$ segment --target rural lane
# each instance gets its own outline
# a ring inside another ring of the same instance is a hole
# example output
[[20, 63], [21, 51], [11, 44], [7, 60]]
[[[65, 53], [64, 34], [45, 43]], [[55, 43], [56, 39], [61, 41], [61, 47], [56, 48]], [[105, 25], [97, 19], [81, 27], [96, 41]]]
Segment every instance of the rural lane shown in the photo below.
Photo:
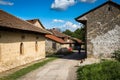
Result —
[[79, 59], [78, 61], [79, 57], [79, 54], [75, 53], [69, 56], [67, 56], [63, 58], [58, 59], [49, 63], [42, 67], [35, 70], [20, 78], [17, 80], [76, 80], [76, 71], [78, 67]]

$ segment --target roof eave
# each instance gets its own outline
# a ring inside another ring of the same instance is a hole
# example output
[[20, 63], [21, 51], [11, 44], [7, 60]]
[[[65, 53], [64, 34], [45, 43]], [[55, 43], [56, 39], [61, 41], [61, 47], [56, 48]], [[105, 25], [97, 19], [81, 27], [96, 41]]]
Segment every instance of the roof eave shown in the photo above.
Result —
[[34, 33], [46, 35], [46, 34], [50, 34], [51, 33], [44, 32], [40, 32], [28, 30], [24, 30], [15, 28], [11, 28], [6, 26], [0, 26], [0, 28], [2, 28], [4, 30], [8, 30], [12, 31], [10, 30], [16, 31], [20, 31], [29, 32], [33, 33], [32, 32]]

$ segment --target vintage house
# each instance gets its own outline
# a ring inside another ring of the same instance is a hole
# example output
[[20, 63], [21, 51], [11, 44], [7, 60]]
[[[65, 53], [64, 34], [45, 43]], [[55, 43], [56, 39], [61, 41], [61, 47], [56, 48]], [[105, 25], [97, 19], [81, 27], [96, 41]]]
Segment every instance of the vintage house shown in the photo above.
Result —
[[60, 38], [65, 41], [66, 44], [65, 44], [62, 46], [68, 48], [71, 47], [73, 42], [70, 36], [67, 35], [62, 33], [56, 29], [54, 28], [52, 29], [50, 29], [50, 33], [51, 31], [53, 35], [59, 38]]
[[40, 29], [42, 28], [37, 27], [30, 23], [26, 21], [20, 19], [2, 10], [0, 10], [0, 72], [2, 72], [16, 67], [19, 66], [29, 63], [33, 61], [39, 60], [45, 58], [45, 35], [50, 33], [44, 29]]
[[46, 51], [46, 54], [49, 54], [47, 55], [55, 53], [61, 49], [62, 47], [63, 44], [64, 46], [65, 41], [60, 38], [57, 37], [51, 34], [47, 34], [49, 35], [45, 35], [46, 39], [46, 49], [45, 47]]
[[80, 15], [79, 17], [75, 18], [75, 20], [83, 24], [84, 24], [84, 25], [86, 29], [86, 51], [88, 54], [92, 54], [96, 56], [98, 56], [102, 54], [102, 55], [107, 57], [111, 55], [115, 50], [120, 49], [120, 5], [114, 2], [109, 0], [110, 1], [108, 1], [97, 7], [89, 11], [84, 14]]
[[[52, 31], [52, 29], [50, 30], [45, 30], [49, 33], [52, 33], [50, 34], [46, 34], [45, 37], [46, 37], [45, 44], [46, 44], [45, 47], [46, 54], [55, 53], [59, 51], [62, 51], [64, 47], [65, 48], [69, 48], [70, 46], [71, 44], [72, 46], [72, 43], [66, 40], [68, 39], [66, 38], [70, 37], [66, 35], [62, 33], [61, 33], [54, 28]], [[29, 22], [38, 27], [42, 29], [45, 29], [45, 26], [44, 28], [39, 19], [33, 19], [31, 20], [26, 20]]]
[[62, 33], [55, 29], [50, 29], [52, 30], [48, 30], [53, 34], [50, 35], [46, 35], [46, 53], [50, 53], [63, 52], [68, 50], [66, 49], [70, 49], [68, 48], [72, 47], [73, 43], [72, 39], [70, 39], [70, 36], [68, 36]]

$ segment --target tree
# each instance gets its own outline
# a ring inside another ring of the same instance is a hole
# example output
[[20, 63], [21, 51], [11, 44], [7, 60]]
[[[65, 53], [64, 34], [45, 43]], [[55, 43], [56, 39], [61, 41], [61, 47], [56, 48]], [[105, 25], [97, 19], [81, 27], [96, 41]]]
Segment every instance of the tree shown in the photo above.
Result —
[[85, 29], [86, 28], [82, 27], [77, 29], [73, 32], [68, 29], [65, 31], [63, 33], [68, 35], [79, 39], [83, 41], [85, 41]]
[[62, 32], [67, 35], [72, 36], [73, 32], [67, 29], [65, 30], [67, 31]]

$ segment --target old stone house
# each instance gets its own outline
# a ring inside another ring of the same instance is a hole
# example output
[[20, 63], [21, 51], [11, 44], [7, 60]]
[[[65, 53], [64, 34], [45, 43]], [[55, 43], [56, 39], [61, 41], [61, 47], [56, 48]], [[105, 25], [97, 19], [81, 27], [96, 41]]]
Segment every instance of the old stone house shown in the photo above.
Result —
[[46, 48], [46, 52], [48, 55], [51, 54], [56, 53], [58, 51], [62, 48], [62, 45], [64, 45], [65, 41], [60, 38], [57, 37], [51, 34], [50, 36], [50, 34], [45, 36], [46, 38], [46, 46], [45, 50]]
[[89, 54], [94, 54], [96, 56], [102, 55], [107, 57], [111, 55], [115, 50], [120, 49], [120, 5], [112, 1], [108, 1], [95, 8], [89, 11], [84, 14], [80, 15], [79, 17], [75, 18], [75, 20], [83, 24], [84, 24], [86, 31], [86, 52]]
[[48, 30], [53, 34], [49, 35], [46, 35], [46, 52], [49, 53], [54, 53], [62, 51], [63, 52], [70, 48], [70, 46], [71, 48], [73, 44], [73, 40], [69, 38], [71, 37], [69, 36], [68, 36], [62, 33], [55, 29], [50, 29], [52, 30]]
[[52, 29], [49, 30], [53, 33], [54, 37], [55, 36], [59, 38], [60, 38], [65, 41], [66, 44], [65, 44], [62, 46], [68, 48], [72, 46], [71, 42], [72, 44], [72, 40], [71, 37], [67, 35], [62, 33], [56, 29], [54, 28]]
[[20, 19], [2, 10], [0, 10], [0, 72], [2, 72], [16, 67], [19, 66], [29, 63], [33, 61], [39, 60], [45, 58], [45, 35], [48, 34], [50, 34], [45, 30], [35, 26], [32, 24], [26, 21]]

